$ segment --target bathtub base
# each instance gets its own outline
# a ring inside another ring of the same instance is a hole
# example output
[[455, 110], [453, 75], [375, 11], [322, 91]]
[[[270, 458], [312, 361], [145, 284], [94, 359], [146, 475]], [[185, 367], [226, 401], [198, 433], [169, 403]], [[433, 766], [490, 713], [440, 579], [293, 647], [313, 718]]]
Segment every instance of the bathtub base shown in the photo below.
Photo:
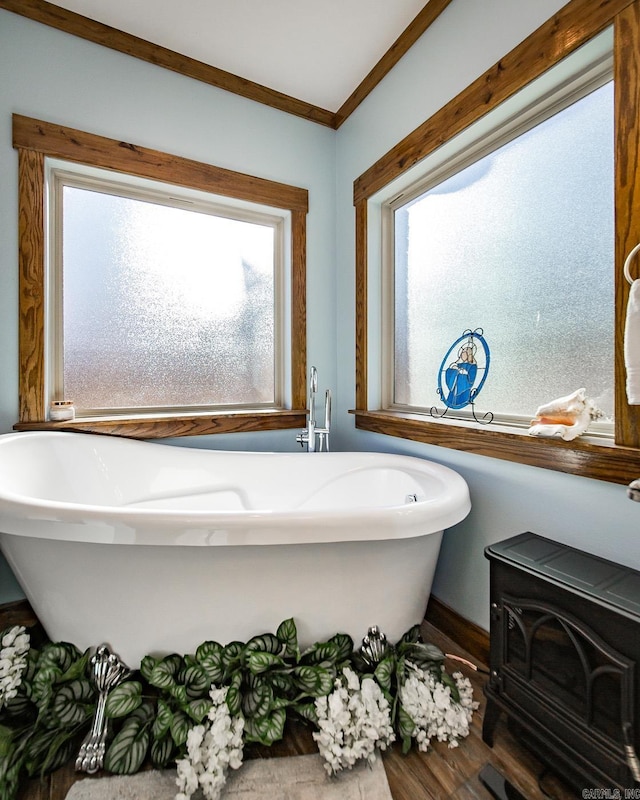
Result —
[[281, 621], [293, 616], [302, 648], [340, 632], [349, 634], [358, 648], [369, 627], [376, 624], [392, 643], [424, 617], [443, 532], [413, 538], [377, 541], [265, 546], [191, 547], [104, 545], [79, 542], [50, 541], [0, 533], [0, 545], [47, 634], [54, 641], [70, 641], [81, 649], [107, 644], [130, 668], [137, 668], [144, 654], [191, 653], [205, 640], [214, 640], [224, 644], [234, 640], [246, 641], [257, 633], [274, 632]]

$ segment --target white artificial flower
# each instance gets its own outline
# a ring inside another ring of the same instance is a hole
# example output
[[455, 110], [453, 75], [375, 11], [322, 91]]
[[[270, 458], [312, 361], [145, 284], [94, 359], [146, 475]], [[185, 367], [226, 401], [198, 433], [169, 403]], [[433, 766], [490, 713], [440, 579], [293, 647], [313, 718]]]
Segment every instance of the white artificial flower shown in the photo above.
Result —
[[23, 626], [15, 626], [2, 636], [0, 654], [0, 708], [15, 696], [21, 683], [23, 673], [27, 665], [27, 655], [30, 645], [30, 638]]
[[244, 720], [240, 717], [232, 717], [226, 702], [227, 688], [218, 689], [213, 685], [209, 693], [213, 704], [204, 723], [191, 728], [187, 737], [187, 757], [177, 760], [177, 777], [176, 781], [179, 791], [174, 800], [190, 800], [192, 794], [201, 788], [206, 800], [218, 800], [226, 782], [227, 768], [237, 769], [242, 765]]
[[192, 765], [198, 764], [201, 760], [201, 750], [200, 750], [204, 736], [205, 730], [204, 725], [197, 725], [189, 730], [187, 738], [187, 751]]
[[364, 759], [371, 765], [376, 761], [376, 749], [384, 750], [395, 738], [392, 727], [389, 705], [377, 683], [372, 678], [364, 678], [361, 683], [356, 673], [346, 666], [341, 675], [336, 678], [334, 691], [327, 697], [317, 698], [315, 702], [319, 730], [312, 735], [325, 761], [325, 768], [330, 775], [346, 768], [351, 768], [359, 759]]
[[420, 751], [426, 752], [432, 738], [449, 743], [450, 748], [457, 747], [460, 739], [468, 735], [473, 712], [479, 706], [473, 699], [473, 692], [470, 681], [459, 672], [454, 673], [453, 678], [459, 693], [459, 702], [455, 702], [451, 696], [451, 689], [440, 681], [430, 672], [425, 672], [410, 662], [406, 662], [410, 672], [400, 691], [400, 701], [404, 709], [414, 722], [415, 727], [412, 735], [416, 742]]

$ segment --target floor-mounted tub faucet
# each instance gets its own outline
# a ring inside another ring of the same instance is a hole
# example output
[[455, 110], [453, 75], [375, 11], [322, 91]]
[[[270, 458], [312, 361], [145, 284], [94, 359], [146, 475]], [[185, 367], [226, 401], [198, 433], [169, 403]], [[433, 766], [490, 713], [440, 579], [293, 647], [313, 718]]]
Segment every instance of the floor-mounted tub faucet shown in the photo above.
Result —
[[318, 383], [316, 366], [312, 366], [310, 370], [308, 406], [308, 416], [307, 427], [296, 437], [296, 441], [300, 443], [303, 448], [306, 443], [308, 452], [329, 452], [329, 438], [331, 419], [331, 390], [327, 389], [325, 393], [325, 418], [324, 427], [318, 427], [316, 422], [315, 407], [315, 398]]

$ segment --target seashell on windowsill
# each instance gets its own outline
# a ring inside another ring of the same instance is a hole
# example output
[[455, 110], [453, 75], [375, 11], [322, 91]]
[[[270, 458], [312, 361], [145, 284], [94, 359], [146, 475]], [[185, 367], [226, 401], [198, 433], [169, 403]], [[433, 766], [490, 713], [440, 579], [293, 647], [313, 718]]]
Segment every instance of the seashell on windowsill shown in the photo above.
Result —
[[528, 431], [529, 435], [545, 437], [557, 437], [569, 442], [576, 438], [586, 431], [591, 421], [604, 416], [592, 400], [586, 397], [586, 389], [582, 388], [569, 395], [561, 397], [539, 407]]

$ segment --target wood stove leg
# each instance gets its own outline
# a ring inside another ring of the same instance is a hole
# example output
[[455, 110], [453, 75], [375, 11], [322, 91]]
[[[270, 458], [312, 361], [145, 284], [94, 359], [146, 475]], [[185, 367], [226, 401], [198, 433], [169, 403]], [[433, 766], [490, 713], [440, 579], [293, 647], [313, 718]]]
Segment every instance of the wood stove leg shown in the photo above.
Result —
[[500, 707], [491, 698], [487, 698], [487, 701], [484, 713], [483, 721], [482, 736], [483, 740], [488, 746], [493, 747], [494, 741], [494, 731], [501, 712]]

